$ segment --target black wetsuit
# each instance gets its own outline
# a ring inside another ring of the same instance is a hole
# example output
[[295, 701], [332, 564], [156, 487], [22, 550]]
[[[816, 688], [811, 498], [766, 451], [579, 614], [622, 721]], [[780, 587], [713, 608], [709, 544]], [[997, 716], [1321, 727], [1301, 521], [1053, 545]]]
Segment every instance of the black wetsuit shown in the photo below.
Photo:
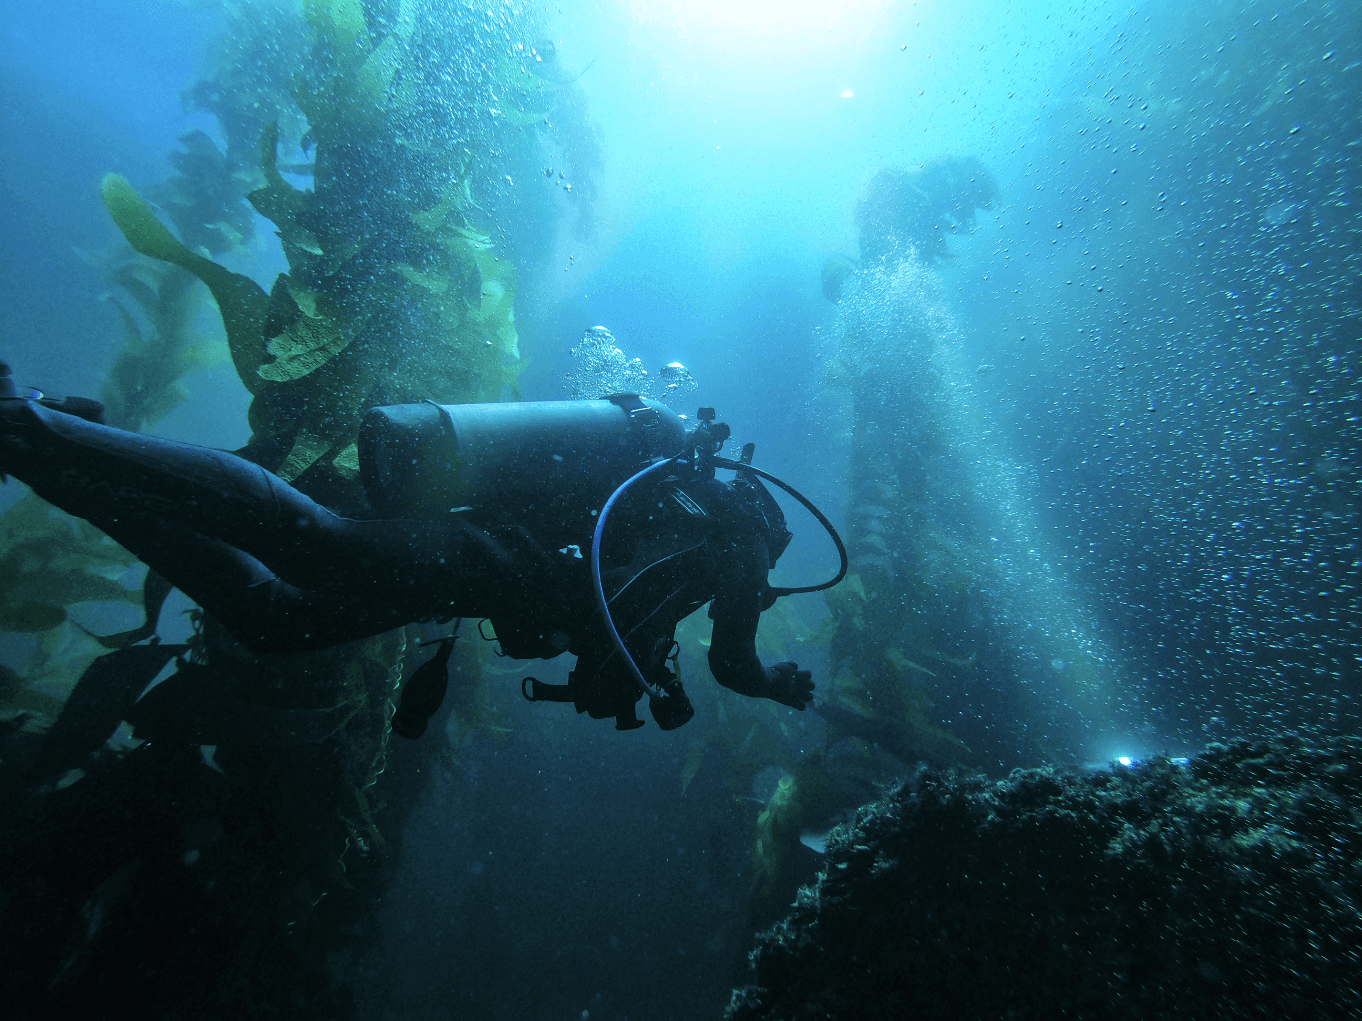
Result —
[[[644, 484], [623, 496], [609, 523], [602, 549], [602, 584], [619, 635], [646, 679], [661, 687], [671, 682], [667, 661], [674, 654], [676, 624], [711, 600], [710, 615], [714, 623], [708, 659], [712, 674], [722, 685], [748, 695], [768, 695], [766, 674], [754, 649], [759, 615], [775, 601], [766, 577], [788, 538], [778, 507], [759, 486], [741, 481], [732, 484], [682, 471], [660, 483]], [[558, 696], [597, 718], [616, 716], [619, 727], [629, 728], [640, 690], [601, 623], [593, 597], [582, 589], [589, 583], [585, 561], [577, 561], [577, 580], [567, 587], [569, 599], [540, 602], [530, 614], [491, 615], [504, 649], [517, 658], [550, 657], [563, 650], [552, 642], [567, 640], [566, 650], [578, 657], [568, 688]]]
[[[0, 470], [20, 478], [44, 499], [96, 525], [200, 604], [243, 644], [257, 652], [303, 651], [372, 635], [416, 621], [490, 617], [503, 651], [516, 658], [551, 658], [567, 650], [579, 658], [566, 692], [543, 691], [596, 717], [614, 716], [628, 729], [641, 691], [609, 638], [594, 601], [586, 559], [571, 551], [547, 550], [504, 507], [493, 513], [477, 508], [433, 518], [354, 519], [337, 515], [249, 460], [231, 453], [112, 429], [24, 401], [5, 401]], [[678, 621], [712, 599], [711, 671], [720, 683], [744, 694], [773, 698], [801, 709], [806, 701], [760, 665], [754, 643], [758, 617], [773, 601], [766, 575], [788, 538], [778, 507], [757, 483], [730, 484], [680, 470], [677, 477], [638, 486], [613, 511], [602, 557], [604, 586], [618, 630], [644, 676], [659, 687], [671, 678], [666, 666]], [[589, 551], [589, 534], [576, 544]]]

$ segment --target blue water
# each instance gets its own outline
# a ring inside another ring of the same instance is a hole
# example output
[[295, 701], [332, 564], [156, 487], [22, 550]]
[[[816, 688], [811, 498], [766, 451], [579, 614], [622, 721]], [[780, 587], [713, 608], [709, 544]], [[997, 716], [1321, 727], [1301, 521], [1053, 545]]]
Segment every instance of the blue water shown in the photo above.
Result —
[[[560, 398], [582, 330], [600, 323], [649, 368], [682, 361], [741, 442], [850, 529], [851, 398], [828, 380], [855, 304], [883, 284], [863, 273], [836, 306], [821, 295], [819, 271], [830, 254], [857, 255], [856, 203], [874, 172], [952, 155], [977, 157], [1000, 188], [1000, 202], [947, 234], [952, 253], [875, 323], [877, 375], [914, 401], [922, 376], [902, 335], [908, 315], [936, 316], [947, 388], [921, 392], [961, 469], [943, 484], [978, 494], [965, 512], [997, 536], [996, 590], [976, 594], [989, 636], [1011, 636], [1003, 667], [935, 687], [936, 723], [964, 738], [970, 766], [995, 773], [1043, 759], [1082, 765], [1126, 755], [1193, 753], [1208, 740], [1301, 725], [1353, 729], [1362, 674], [1362, 286], [1362, 17], [1351, 3], [1183, 3], [704, 2], [497, 3], [475, 17], [496, 44], [552, 40], [594, 146], [575, 196], [513, 152], [472, 186], [490, 230], [516, 261], [523, 398]], [[680, 777], [691, 747], [682, 735], [629, 734], [522, 704], [507, 673], [502, 711], [507, 734], [465, 743], [418, 803], [373, 942], [351, 972], [364, 1018], [715, 1018], [738, 979], [748, 936], [749, 843], [769, 786], [726, 758], [743, 739], [714, 738], [683, 797]], [[115, 170], [143, 189], [169, 174], [166, 154], [193, 128], [222, 140], [214, 118], [181, 103], [181, 92], [214, 69], [230, 18], [214, 6], [86, 1], [10, 10], [0, 20], [4, 353], [20, 381], [72, 393], [97, 393], [124, 340], [100, 275], [80, 255], [120, 244], [98, 195], [100, 177]], [[222, 448], [244, 443], [246, 393], [221, 361], [186, 378], [191, 397], [153, 431]], [[785, 584], [822, 579], [836, 564], [813, 524], [790, 509], [799, 536], [776, 576]], [[825, 735], [811, 714], [782, 713], [761, 723], [790, 756], [820, 749]], [[230, 262], [266, 286], [284, 266], [270, 223], [257, 219], [257, 239]], [[799, 596], [794, 613], [812, 630], [827, 616], [820, 596]], [[1091, 657], [1101, 692], [1074, 680], [1074, 655]], [[940, 643], [968, 655], [970, 624]], [[826, 683], [827, 649], [801, 651]], [[807, 880], [818, 862], [811, 851], [789, 866]]]

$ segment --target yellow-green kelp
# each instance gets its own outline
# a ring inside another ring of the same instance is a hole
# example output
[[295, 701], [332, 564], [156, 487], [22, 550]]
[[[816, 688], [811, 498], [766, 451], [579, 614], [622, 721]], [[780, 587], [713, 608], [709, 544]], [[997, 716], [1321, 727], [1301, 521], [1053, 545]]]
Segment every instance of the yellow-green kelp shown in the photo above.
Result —
[[[187, 190], [137, 189], [117, 174], [104, 178], [102, 196], [123, 237], [145, 259], [118, 282], [127, 341], [115, 407], [121, 425], [150, 425], [172, 400], [179, 376], [195, 359], [185, 328], [198, 278], [218, 306], [233, 367], [251, 396], [249, 456], [329, 505], [363, 511], [354, 443], [360, 416], [371, 405], [428, 399], [451, 402], [501, 399], [523, 367], [514, 315], [516, 276], [501, 224], [476, 201], [491, 151], [529, 152], [558, 87], [526, 72], [510, 46], [480, 30], [484, 17], [438, 4], [308, 0], [280, 46], [266, 30], [289, 20], [277, 10], [255, 19], [251, 5], [228, 12], [240, 29], [230, 68], [188, 97], [218, 114], [227, 145], [220, 163], [198, 137], [186, 142], [184, 166], [208, 167], [230, 207], [236, 185], [276, 229], [288, 267], [267, 288], [243, 273], [248, 221]], [[6, 757], [7, 794], [25, 787], [20, 819], [1, 848], [5, 862], [34, 873], [10, 908], [47, 934], [32, 947], [82, 945], [63, 926], [82, 924], [43, 900], [68, 849], [81, 848], [81, 868], [63, 869], [62, 905], [117, 899], [117, 931], [155, 957], [157, 995], [198, 1016], [246, 1015], [260, 1002], [288, 1002], [299, 1016], [336, 1017], [345, 1011], [336, 983], [392, 866], [392, 838], [420, 789], [417, 774], [444, 743], [394, 744], [389, 724], [393, 700], [410, 666], [427, 658], [419, 646], [442, 632], [423, 624], [306, 655], [252, 656], [202, 612], [187, 648], [166, 649], [176, 671], [123, 713], [146, 743], [86, 756], [82, 769], [36, 782]], [[64, 620], [73, 599], [143, 601], [143, 593], [117, 583], [132, 562], [121, 549], [30, 499], [9, 515], [1, 562], [13, 575], [2, 625], [34, 633], [42, 647], [31, 677], [0, 674], [0, 691], [20, 726], [40, 740], [75, 682], [102, 647]], [[494, 727], [496, 716], [476, 681], [486, 651], [461, 642], [448, 706], [466, 726]], [[177, 963], [202, 940], [173, 937], [182, 905], [230, 949], [206, 972]], [[28, 966], [45, 998], [77, 997], [87, 972], [36, 952]], [[98, 841], [70, 835], [105, 806], [119, 806], [116, 816], [100, 815]], [[497, 113], [485, 113], [489, 78], [496, 80]], [[49, 691], [33, 682], [70, 663]], [[65, 645], [78, 638], [82, 652], [63, 661]], [[122, 845], [148, 849], [129, 862]], [[119, 677], [134, 699], [135, 676]]]

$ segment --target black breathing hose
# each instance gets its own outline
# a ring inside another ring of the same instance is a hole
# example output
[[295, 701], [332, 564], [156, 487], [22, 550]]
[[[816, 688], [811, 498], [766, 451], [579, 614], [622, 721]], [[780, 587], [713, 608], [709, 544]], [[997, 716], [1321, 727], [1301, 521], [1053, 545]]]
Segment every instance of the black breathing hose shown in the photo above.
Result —
[[776, 485], [788, 493], [804, 506], [826, 530], [836, 546], [840, 559], [840, 568], [835, 577], [828, 581], [817, 585], [790, 587], [774, 587], [770, 590], [779, 597], [794, 594], [815, 592], [828, 589], [840, 583], [848, 572], [849, 560], [845, 546], [835, 528], [816, 506], [801, 493], [777, 477], [750, 464], [726, 458], [712, 457], [712, 462], [717, 466], [733, 470], [752, 473]]
[[[619, 486], [606, 502], [599, 515], [593, 537], [590, 563], [594, 595], [610, 636], [636, 681], [651, 700], [657, 700], [669, 697], [663, 691], [647, 681], [626, 647], [614, 624], [604, 592], [600, 568], [600, 550], [606, 522], [610, 512], [622, 494], [639, 481], [677, 464], [691, 465], [692, 461], [684, 460], [679, 455], [664, 461], [659, 461], [638, 472]], [[803, 494], [772, 474], [746, 463], [710, 455], [705, 461], [718, 467], [752, 473], [778, 486], [800, 502], [826, 530], [836, 546], [840, 559], [840, 569], [832, 580], [817, 585], [790, 587], [774, 587], [770, 590], [778, 597], [794, 594], [822, 591], [837, 585], [847, 574], [849, 562], [845, 546], [834, 526]]]

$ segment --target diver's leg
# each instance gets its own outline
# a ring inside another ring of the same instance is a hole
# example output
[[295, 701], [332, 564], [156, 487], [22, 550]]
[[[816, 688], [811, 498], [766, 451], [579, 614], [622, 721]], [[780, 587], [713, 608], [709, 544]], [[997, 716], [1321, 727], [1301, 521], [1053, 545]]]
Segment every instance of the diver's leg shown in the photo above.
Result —
[[433, 588], [449, 589], [448, 598], [466, 597], [495, 586], [513, 557], [481, 530], [460, 521], [403, 519], [359, 521], [339, 517], [254, 463], [226, 452], [108, 428], [20, 400], [0, 400], [0, 470], [18, 477], [49, 502], [87, 520], [115, 521], [122, 515], [145, 516], [178, 523], [244, 551], [291, 584], [304, 589], [358, 592], [381, 598], [414, 594]]
[[325, 647], [387, 631], [426, 616], [425, 607], [392, 600], [376, 600], [353, 591], [308, 591], [281, 581], [263, 564], [241, 551], [172, 522], [134, 513], [111, 519], [91, 518], [92, 522], [205, 609], [241, 643], [256, 653], [293, 652]]
[[[123, 512], [148, 514], [183, 524], [249, 552], [282, 573], [287, 564], [300, 583], [312, 587], [311, 571], [336, 565], [335, 550], [323, 545], [334, 515], [258, 466], [226, 452], [113, 429], [44, 408], [29, 401], [4, 401], [0, 409], [7, 449], [0, 453], [0, 469], [21, 479], [45, 499], [75, 515], [89, 519], [115, 519]], [[306, 545], [309, 556], [296, 555]]]

